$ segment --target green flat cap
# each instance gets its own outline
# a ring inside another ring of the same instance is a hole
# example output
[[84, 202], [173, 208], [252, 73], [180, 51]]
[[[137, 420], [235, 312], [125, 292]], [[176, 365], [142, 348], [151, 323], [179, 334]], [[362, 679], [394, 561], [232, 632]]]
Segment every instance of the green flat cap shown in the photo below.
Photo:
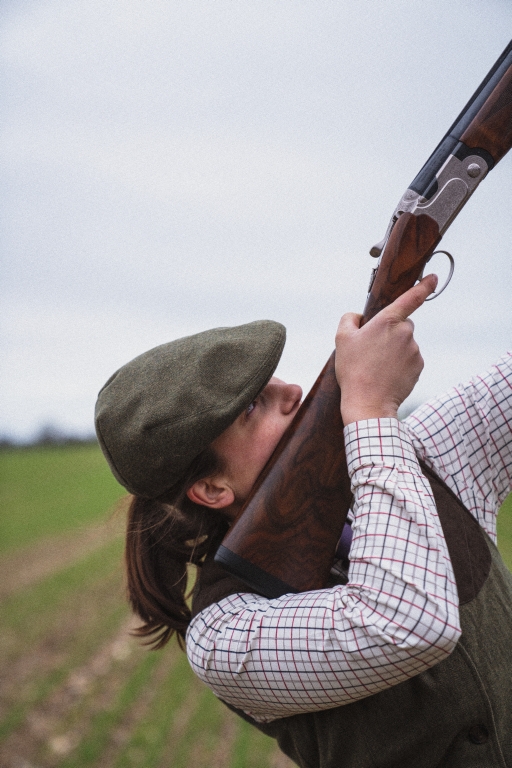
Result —
[[263, 320], [235, 327], [217, 328], [173, 341], [150, 350], [120, 368], [106, 383], [99, 393], [95, 411], [95, 424], [100, 445], [115, 477], [129, 492], [151, 498], [159, 496], [172, 487], [182, 477], [194, 458], [228, 427], [251, 403], [271, 377], [279, 361], [285, 342], [286, 331], [282, 325], [273, 321]]

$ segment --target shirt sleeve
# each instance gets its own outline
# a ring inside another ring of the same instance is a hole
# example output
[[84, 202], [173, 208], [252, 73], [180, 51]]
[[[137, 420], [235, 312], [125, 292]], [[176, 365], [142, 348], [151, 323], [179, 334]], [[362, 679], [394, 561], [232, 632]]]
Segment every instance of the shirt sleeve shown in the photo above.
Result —
[[457, 592], [450, 561], [431, 491], [421, 472], [407, 429], [394, 419], [377, 419], [348, 425], [345, 429], [347, 457], [355, 500], [353, 510], [353, 536], [348, 584], [323, 590], [287, 595], [271, 600], [252, 594], [234, 594], [206, 608], [193, 619], [187, 634], [187, 653], [192, 667], [217, 696], [263, 723], [282, 717], [336, 707], [369, 696], [418, 674], [449, 656], [460, 635]]
[[492, 539], [496, 543], [496, 517], [500, 506], [512, 488], [512, 353], [508, 352], [482, 376], [477, 376], [467, 384], [454, 387], [445, 394], [426, 403], [416, 410], [405, 422], [416, 452], [456, 494]]

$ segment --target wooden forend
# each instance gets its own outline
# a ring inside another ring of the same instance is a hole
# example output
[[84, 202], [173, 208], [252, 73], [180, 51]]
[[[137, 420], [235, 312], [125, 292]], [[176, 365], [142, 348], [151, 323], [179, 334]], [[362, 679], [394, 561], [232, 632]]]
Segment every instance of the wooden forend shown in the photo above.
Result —
[[490, 153], [496, 164], [505, 155], [512, 145], [512, 65], [506, 72], [460, 138], [465, 145], [471, 148], [481, 148]]
[[426, 264], [440, 240], [439, 227], [436, 221], [426, 214], [415, 215], [406, 211], [399, 217], [391, 232], [368, 297], [363, 314], [363, 323], [369, 320], [416, 283]]

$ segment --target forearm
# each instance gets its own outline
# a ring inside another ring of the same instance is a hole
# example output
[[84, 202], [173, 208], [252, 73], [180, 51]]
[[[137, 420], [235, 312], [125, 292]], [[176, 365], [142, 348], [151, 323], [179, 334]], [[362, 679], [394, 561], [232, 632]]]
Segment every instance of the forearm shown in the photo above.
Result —
[[355, 489], [354, 536], [351, 552], [350, 580], [346, 586], [269, 600], [251, 595], [234, 595], [203, 611], [190, 626], [187, 647], [193, 668], [218, 695], [262, 721], [302, 712], [319, 710], [345, 704], [396, 684], [439, 662], [452, 651], [459, 635], [457, 600], [451, 567], [430, 490], [423, 479], [410, 445], [403, 446], [402, 429], [395, 420], [385, 420], [375, 437], [383, 449], [379, 454], [362, 433], [371, 422], [360, 422], [347, 429], [348, 459]]
[[458, 597], [450, 559], [429, 483], [424, 478], [405, 428], [395, 419], [380, 419], [352, 424], [345, 431], [347, 458], [354, 496], [353, 538], [350, 553], [350, 590], [365, 596], [368, 606], [364, 614], [379, 623], [384, 604], [389, 619], [392, 623], [393, 643], [400, 642], [400, 636], [418, 650], [444, 644], [454, 630], [458, 632]]

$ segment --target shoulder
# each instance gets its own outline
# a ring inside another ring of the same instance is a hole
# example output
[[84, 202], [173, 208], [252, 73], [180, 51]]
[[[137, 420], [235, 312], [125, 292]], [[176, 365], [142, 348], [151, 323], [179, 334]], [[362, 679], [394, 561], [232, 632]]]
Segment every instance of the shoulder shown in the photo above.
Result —
[[240, 580], [230, 574], [220, 565], [215, 562], [212, 555], [207, 558], [198, 571], [198, 575], [192, 599], [192, 619], [207, 607], [233, 594], [244, 593], [249, 591], [246, 585]]

